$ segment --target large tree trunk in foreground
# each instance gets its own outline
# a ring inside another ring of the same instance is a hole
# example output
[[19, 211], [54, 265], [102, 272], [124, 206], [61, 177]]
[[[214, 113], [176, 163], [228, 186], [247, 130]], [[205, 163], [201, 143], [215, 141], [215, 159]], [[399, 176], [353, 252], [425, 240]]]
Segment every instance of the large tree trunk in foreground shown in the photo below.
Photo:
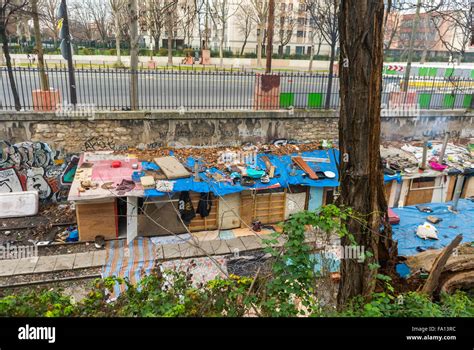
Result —
[[[391, 239], [391, 229], [388, 222], [387, 207], [383, 185], [383, 176], [380, 155], [380, 119], [383, 55], [383, 0], [342, 0], [339, 22], [341, 51], [340, 58], [340, 93], [341, 101], [339, 125], [339, 137], [341, 156], [340, 182], [341, 186], [340, 204], [353, 208], [355, 212], [362, 214], [367, 223], [363, 225], [352, 219], [348, 221], [348, 230], [355, 236], [356, 244], [373, 253], [373, 257], [366, 257], [362, 263], [355, 259], [341, 259], [341, 279], [337, 303], [342, 306], [351, 298], [358, 295], [368, 297], [374, 291], [377, 269], [369, 268], [369, 264], [378, 262], [384, 272], [396, 254], [396, 245]], [[342, 238], [342, 245], [347, 246], [351, 245], [349, 238]]]

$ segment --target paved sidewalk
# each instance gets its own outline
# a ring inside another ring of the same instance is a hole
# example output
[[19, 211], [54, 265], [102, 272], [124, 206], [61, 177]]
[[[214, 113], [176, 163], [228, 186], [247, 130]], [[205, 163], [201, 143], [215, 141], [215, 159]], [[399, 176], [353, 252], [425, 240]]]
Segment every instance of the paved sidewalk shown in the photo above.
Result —
[[17, 275], [39, 273], [64, 271], [84, 268], [101, 267], [105, 264], [106, 256], [106, 250], [96, 250], [98, 251], [93, 251], [71, 254], [53, 255], [28, 258], [4, 260], [0, 260], [0, 277], [5, 277]]
[[[150, 248], [150, 253], [147, 261], [152, 261], [155, 259], [164, 260], [184, 259], [214, 255], [239, 254], [246, 251], [261, 249], [266, 247], [265, 239], [271, 239], [270, 235], [253, 235], [229, 239], [204, 240], [200, 241], [192, 240], [183, 243], [169, 244], [161, 244], [154, 246], [152, 254]], [[5, 277], [17, 275], [51, 272], [97, 267], [103, 267], [106, 265], [107, 249], [101, 250], [70, 254], [43, 256], [31, 258], [4, 260], [0, 260], [0, 277]], [[305, 243], [312, 243], [316, 241], [315, 234], [307, 231]], [[284, 238], [280, 238], [275, 246], [282, 246], [285, 242]], [[120, 254], [114, 254], [109, 251], [109, 254], [117, 255], [116, 260]]]

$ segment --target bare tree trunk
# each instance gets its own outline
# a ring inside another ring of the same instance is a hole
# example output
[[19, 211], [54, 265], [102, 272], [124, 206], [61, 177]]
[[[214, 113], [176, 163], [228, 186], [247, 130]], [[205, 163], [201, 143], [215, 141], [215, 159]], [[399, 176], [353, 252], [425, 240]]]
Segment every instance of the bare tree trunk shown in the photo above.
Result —
[[[417, 6], [416, 8], [415, 17], [413, 21], [409, 44], [407, 61], [405, 70], [405, 74], [403, 86], [403, 91], [408, 91], [408, 84], [410, 77], [412, 61], [413, 52], [415, 36], [418, 27], [420, 16], [421, 0], [417, 0]], [[405, 100], [407, 95], [408, 94], [405, 94]]]
[[7, 67], [7, 71], [10, 85], [12, 92], [13, 97], [15, 106], [15, 110], [20, 111], [21, 109], [21, 105], [20, 100], [13, 73], [12, 66], [11, 57], [9, 51], [8, 42], [8, 38], [5, 32], [7, 28], [0, 28], [0, 35], [2, 43], [3, 53], [4, 54]]
[[173, 49], [173, 40], [172, 36], [168, 35], [168, 54], [168, 61], [167, 61], [169, 65], [173, 65], [173, 57], [172, 53]]
[[220, 64], [221, 68], [223, 65], [223, 48], [224, 44], [225, 28], [225, 23], [222, 23], [222, 28], [221, 32], [220, 45], [219, 50]]
[[115, 28], [116, 26], [115, 40], [116, 50], [117, 60], [116, 62], [117, 66], [121, 66], [122, 65], [121, 56], [121, 39], [120, 24], [120, 20], [118, 16], [118, 14], [116, 14], [115, 17]]
[[267, 35], [266, 59], [266, 74], [270, 74], [271, 72], [272, 59], [273, 47], [274, 23], [275, 11], [275, 0], [269, 0], [268, 20]]
[[[338, 306], [342, 306], [355, 296], [369, 297], [374, 290], [377, 271], [371, 264], [378, 263], [384, 269], [391, 268], [390, 264], [396, 255], [396, 245], [391, 238], [391, 228], [388, 222], [387, 207], [383, 185], [383, 175], [380, 154], [380, 122], [383, 55], [383, 14], [384, 4], [383, 0], [342, 0], [339, 18], [340, 44], [340, 93], [341, 101], [339, 125], [339, 137], [341, 157], [340, 181], [341, 193], [338, 203], [352, 209], [366, 220], [365, 224], [351, 218], [348, 221], [348, 230], [354, 237], [356, 245], [364, 248], [365, 258], [363, 262], [353, 259], [341, 259], [341, 278], [338, 296]], [[348, 236], [341, 238], [341, 245], [346, 246], [352, 245]], [[369, 250], [374, 256], [368, 256]]]
[[308, 69], [310, 73], [312, 70], [313, 63], [314, 57], [314, 42], [312, 42], [311, 45], [311, 53], [309, 65], [309, 69]]
[[244, 39], [240, 54], [240, 56], [243, 56], [244, 52], [247, 42], [247, 37], [244, 38], [246, 39]]
[[262, 40], [264, 27], [263, 29], [262, 26], [260, 26], [258, 35], [257, 36], [257, 66], [260, 67], [262, 66]]
[[130, 94], [131, 110], [138, 110], [138, 11], [137, 0], [130, 0], [129, 7], [130, 5], [130, 17], [131, 21], [130, 26], [130, 69], [131, 79]]
[[39, 20], [39, 16], [37, 4], [37, 0], [31, 0], [31, 7], [33, 19], [35, 40], [36, 44], [37, 55], [38, 61], [38, 66], [40, 77], [41, 89], [44, 91], [49, 91], [49, 85], [48, 78], [45, 71], [44, 59], [43, 48], [41, 38], [40, 25]]

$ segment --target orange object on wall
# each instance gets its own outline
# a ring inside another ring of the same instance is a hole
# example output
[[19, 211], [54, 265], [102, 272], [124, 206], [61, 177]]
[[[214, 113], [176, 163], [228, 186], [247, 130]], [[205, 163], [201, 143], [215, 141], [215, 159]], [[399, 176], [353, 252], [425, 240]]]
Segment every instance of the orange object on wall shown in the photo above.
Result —
[[54, 111], [61, 102], [61, 97], [57, 89], [50, 89], [49, 91], [37, 90], [33, 90], [32, 94], [33, 100], [33, 107], [34, 111]]
[[280, 108], [280, 77], [277, 75], [266, 74], [262, 75], [256, 75], [255, 91], [254, 96], [254, 108], [258, 110], [274, 110]]
[[[390, 102], [389, 102], [391, 107], [400, 106], [415, 106], [416, 102], [417, 102], [416, 97], [416, 92], [390, 92]], [[406, 94], [406, 99], [405, 97]]]
[[206, 65], [212, 64], [211, 63], [211, 59], [210, 50], [207, 50], [203, 49], [202, 51], [201, 64]]

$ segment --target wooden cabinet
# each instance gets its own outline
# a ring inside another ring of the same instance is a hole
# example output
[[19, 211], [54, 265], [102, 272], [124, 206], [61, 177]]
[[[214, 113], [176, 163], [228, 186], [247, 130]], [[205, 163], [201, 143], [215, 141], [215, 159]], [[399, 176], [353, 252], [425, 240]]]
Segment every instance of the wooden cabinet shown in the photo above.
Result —
[[113, 239], [118, 237], [118, 225], [117, 204], [115, 199], [105, 202], [92, 202], [76, 203], [76, 212], [78, 227], [80, 241], [94, 241], [96, 236], [101, 235], [105, 237], [105, 239]]

